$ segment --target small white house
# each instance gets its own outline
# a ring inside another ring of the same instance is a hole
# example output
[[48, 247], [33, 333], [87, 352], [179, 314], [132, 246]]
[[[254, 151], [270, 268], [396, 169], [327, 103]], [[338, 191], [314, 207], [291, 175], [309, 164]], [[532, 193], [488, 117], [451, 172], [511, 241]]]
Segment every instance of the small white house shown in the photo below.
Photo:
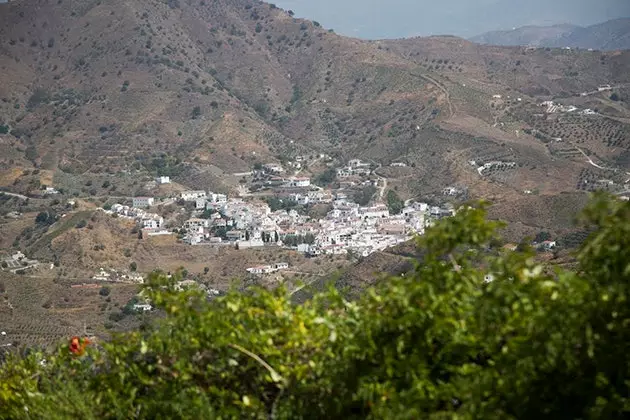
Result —
[[158, 185], [169, 184], [171, 183], [170, 178], [169, 176], [160, 176], [155, 179], [155, 180]]
[[197, 198], [195, 201], [195, 208], [199, 210], [200, 209], [204, 209], [206, 206], [206, 199], [204, 198]]
[[280, 174], [284, 172], [285, 171], [283, 167], [281, 165], [277, 164], [270, 163], [268, 164], [263, 165], [263, 169], [268, 173], [276, 174]]
[[151, 218], [143, 219], [141, 223], [142, 223], [142, 227], [145, 229], [158, 229], [162, 226], [163, 222], [163, 218], [161, 217], [159, 218]]
[[308, 187], [311, 185], [310, 178], [304, 177], [298, 177], [294, 178], [289, 178], [285, 185], [285, 187], [290, 188], [297, 188]]
[[208, 194], [208, 201], [214, 204], [223, 204], [227, 203], [227, 196], [224, 194], [212, 193], [212, 192]]
[[289, 268], [289, 264], [285, 262], [280, 262], [282, 263], [278, 263], [274, 264], [273, 268], [277, 270], [284, 270]]
[[198, 199], [199, 198], [206, 198], [207, 194], [206, 195], [206, 191], [199, 190], [197, 191], [185, 191], [181, 193], [181, 198], [185, 201], [194, 201]]
[[188, 230], [196, 230], [200, 228], [208, 228], [211, 222], [207, 219], [192, 218], [183, 223], [183, 227]]
[[134, 197], [133, 200], [133, 207], [136, 208], [145, 208], [150, 207], [154, 205], [154, 198], [152, 197]]

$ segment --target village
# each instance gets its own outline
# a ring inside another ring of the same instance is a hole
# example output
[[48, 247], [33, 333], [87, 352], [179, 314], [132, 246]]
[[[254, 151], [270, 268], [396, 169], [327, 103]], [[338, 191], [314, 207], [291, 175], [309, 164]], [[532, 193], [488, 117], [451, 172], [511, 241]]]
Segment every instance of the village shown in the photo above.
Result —
[[[175, 225], [156, 212], [149, 212], [159, 204], [154, 197], [131, 197], [131, 206], [116, 203], [103, 211], [109, 214], [134, 220], [142, 237], [161, 235], [177, 235], [181, 241], [192, 246], [229, 246], [239, 250], [262, 247], [275, 247], [293, 250], [312, 258], [324, 255], [353, 255], [361, 258], [407, 241], [415, 235], [421, 235], [435, 220], [454, 215], [453, 206], [431, 206], [426, 203], [409, 200], [392, 209], [382, 199], [383, 195], [375, 192], [367, 204], [359, 205], [349, 189], [368, 185], [377, 190], [380, 178], [373, 175], [374, 165], [353, 158], [345, 166], [334, 169], [339, 188], [333, 190], [314, 185], [308, 177], [284, 176], [285, 170], [280, 164], [266, 164], [252, 174], [252, 182], [247, 189], [241, 188], [235, 196], [202, 190], [189, 190], [180, 192], [177, 197], [170, 197], [169, 202], [176, 200], [182, 211], [188, 208], [187, 217], [183, 223]], [[269, 265], [252, 267], [247, 270], [250, 274], [265, 274], [288, 269], [288, 263], [278, 262]], [[311, 218], [304, 210], [317, 205], [326, 207], [325, 217]], [[155, 181], [160, 184], [169, 183], [168, 177], [160, 177]], [[404, 166], [404, 163], [392, 163], [392, 166]]]

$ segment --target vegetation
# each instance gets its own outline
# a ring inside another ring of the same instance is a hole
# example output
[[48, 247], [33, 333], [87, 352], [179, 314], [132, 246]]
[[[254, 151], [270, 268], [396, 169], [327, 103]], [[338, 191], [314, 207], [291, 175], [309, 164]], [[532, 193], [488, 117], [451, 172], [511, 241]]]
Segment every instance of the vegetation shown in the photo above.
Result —
[[325, 187], [329, 185], [335, 181], [337, 176], [336, 171], [334, 168], [328, 168], [328, 169], [319, 175], [318, 175], [314, 181], [315, 184], [322, 187]]
[[[586, 209], [581, 221], [597, 229], [577, 253], [578, 269], [574, 272], [558, 268], [551, 272], [535, 262], [530, 250], [488, 256], [485, 246], [496, 237], [497, 222], [486, 222], [483, 207], [462, 209], [454, 218], [440, 221], [417, 241], [424, 257], [412, 274], [393, 278], [352, 303], [334, 289], [296, 307], [283, 287], [272, 292], [256, 289], [210, 300], [199, 290], [176, 291], [174, 279], [156, 271], [149, 276], [144, 295], [165, 315], [144, 330], [118, 335], [111, 342], [95, 345], [76, 338], [52, 355], [34, 350], [25, 355], [11, 357], [0, 369], [1, 418], [45, 417], [54, 412], [59, 419], [79, 416], [115, 418], [359, 418], [564, 419], [585, 418], [598, 419], [625, 418], [630, 412], [627, 377], [630, 367], [629, 290], [630, 232], [630, 203], [596, 198]], [[491, 283], [483, 282], [488, 270], [495, 276]]]
[[360, 190], [355, 193], [353, 197], [354, 201], [358, 204], [362, 206], [367, 206], [376, 192], [376, 188], [372, 185], [367, 185]]
[[270, 207], [271, 211], [284, 210], [288, 211], [292, 209], [300, 210], [301, 206], [297, 202], [297, 201], [286, 198], [285, 200], [275, 196], [267, 197], [265, 200]]
[[391, 214], [396, 215], [401, 213], [404, 207], [404, 201], [400, 199], [400, 198], [396, 192], [392, 190], [390, 190], [387, 195], [387, 205], [389, 210]]
[[296, 246], [302, 244], [314, 244], [315, 240], [315, 236], [312, 234], [307, 234], [305, 235], [286, 235], [283, 239], [283, 243], [288, 246]]

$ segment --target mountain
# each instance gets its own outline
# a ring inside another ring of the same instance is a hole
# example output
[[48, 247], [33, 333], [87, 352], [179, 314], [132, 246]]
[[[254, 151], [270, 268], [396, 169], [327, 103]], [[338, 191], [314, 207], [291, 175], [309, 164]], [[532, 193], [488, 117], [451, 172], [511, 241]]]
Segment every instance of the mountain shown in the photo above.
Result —
[[[300, 175], [314, 177], [357, 158], [374, 163], [381, 190], [373, 201], [393, 190], [402, 198], [439, 204], [484, 198], [491, 202], [490, 215], [509, 222], [509, 242], [545, 230], [560, 238], [572, 236], [571, 220], [589, 191], [604, 188], [622, 194], [630, 165], [630, 51], [598, 52], [479, 45], [453, 36], [367, 41], [337, 35], [316, 22], [295, 18], [277, 6], [252, 0], [32, 0], [0, 4], [0, 166], [0, 188], [15, 195], [0, 195], [0, 248], [20, 251], [53, 267], [40, 270], [34, 280], [23, 284], [19, 275], [9, 277], [7, 286], [24, 325], [32, 325], [31, 313], [56, 324], [60, 308], [73, 329], [85, 321], [102, 326], [110, 311], [128, 304], [130, 290], [112, 290], [112, 303], [95, 290], [71, 289], [69, 285], [90, 278], [99, 267], [125, 270], [134, 262], [143, 273], [160, 264], [172, 271], [184, 265], [197, 275], [207, 269], [223, 281], [245, 271], [240, 265], [266, 260], [255, 251], [212, 252], [211, 247], [190, 247], [172, 238], [142, 239], [123, 220], [102, 219], [95, 208], [140, 195], [169, 196], [188, 188], [235, 193], [252, 180], [242, 176], [263, 163], [285, 163], [303, 155], [310, 163]], [[341, 279], [354, 288], [370, 273], [386, 268], [394, 273], [404, 268], [403, 257], [387, 252], [375, 255]], [[314, 259], [323, 266], [304, 271], [321, 275], [345, 267], [342, 262]], [[187, 216], [175, 202], [158, 210], [175, 218]], [[171, 175], [172, 186], [149, 187], [156, 174]], [[60, 215], [52, 226], [37, 221], [38, 213]], [[63, 191], [58, 196], [42, 196], [43, 184]], [[449, 186], [465, 192], [459, 197], [446, 196]], [[319, 154], [330, 155], [332, 162], [314, 162]], [[39, 284], [37, 301], [27, 300]], [[613, 91], [597, 91], [601, 85], [610, 85]], [[405, 167], [391, 167], [391, 162], [405, 162]], [[550, 99], [558, 105], [540, 107]], [[546, 112], [563, 108], [576, 112]]]
[[[240, 179], [231, 174], [250, 171], [256, 164], [289, 160], [298, 155], [328, 153], [340, 164], [353, 157], [370, 160], [383, 167], [396, 160], [405, 160], [413, 170], [391, 176], [390, 188], [397, 187], [406, 198], [439, 195], [446, 185], [465, 184], [473, 197], [490, 197], [511, 202], [525, 190], [537, 189], [542, 195], [574, 190], [581, 170], [595, 170], [583, 158], [556, 158], [556, 148], [521, 130], [544, 129], [559, 137], [576, 123], [535, 119], [537, 101], [553, 97], [570, 99], [605, 83], [619, 86], [621, 98], [630, 79], [630, 53], [592, 54], [559, 50], [537, 51], [479, 45], [451, 36], [379, 41], [366, 41], [338, 36], [315, 22], [297, 19], [273, 5], [251, 1], [136, 0], [39, 2], [3, 3], [0, 15], [0, 124], [8, 133], [0, 135], [0, 142], [8, 153], [0, 157], [0, 185], [26, 194], [50, 183], [75, 195], [111, 196], [113, 190], [99, 187], [116, 174], [116, 196], [132, 196], [146, 192], [138, 178], [168, 168], [175, 181], [184, 186], [230, 191], [238, 187]], [[623, 139], [627, 115], [626, 101], [614, 102], [602, 96], [588, 106], [609, 110], [614, 119], [596, 123], [587, 119], [578, 122], [584, 132], [582, 148], [597, 154], [600, 163], [625, 162], [627, 140], [604, 144], [600, 138], [601, 124]], [[506, 174], [480, 177], [467, 161], [486, 162], [504, 159], [518, 165]]]
[[542, 26], [525, 26], [511, 30], [499, 31], [492, 31], [470, 38], [470, 40], [476, 43], [488, 45], [519, 46], [545, 46], [545, 44], [561, 38], [579, 28], [578, 26], [566, 24], [564, 25]]
[[489, 32], [473, 37], [471, 41], [482, 44], [510, 46], [529, 46], [561, 48], [565, 47], [600, 50], [619, 50], [630, 49], [630, 18], [617, 19], [586, 27], [582, 27], [570, 25], [538, 26], [526, 26], [506, 31], [497, 31]]

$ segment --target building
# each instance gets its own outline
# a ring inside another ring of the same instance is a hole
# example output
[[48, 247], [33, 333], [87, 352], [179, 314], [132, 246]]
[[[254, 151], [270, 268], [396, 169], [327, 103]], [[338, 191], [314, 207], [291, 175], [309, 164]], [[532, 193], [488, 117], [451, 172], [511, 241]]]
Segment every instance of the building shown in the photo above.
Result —
[[227, 231], [226, 236], [228, 241], [233, 242], [246, 240], [246, 235], [244, 231], [240, 230], [232, 230], [228, 232]]
[[211, 222], [207, 219], [192, 218], [183, 223], [183, 227], [188, 230], [197, 230], [201, 228], [208, 228], [210, 223]]
[[281, 174], [285, 172], [284, 168], [281, 165], [277, 164], [270, 163], [268, 164], [263, 165], [263, 168], [266, 173], [277, 174]]
[[205, 209], [206, 205], [206, 199], [204, 198], [197, 198], [195, 201], [195, 208], [199, 210], [200, 209]]
[[258, 275], [271, 273], [275, 271], [272, 266], [268, 265], [264, 265], [260, 266], [252, 267], [245, 270], [251, 274], [255, 274]]
[[155, 180], [158, 185], [166, 184], [170, 184], [171, 183], [170, 178], [169, 176], [158, 176], [160, 177], [156, 177]]
[[289, 264], [285, 262], [280, 262], [282, 263], [277, 263], [273, 265], [273, 268], [277, 269], [275, 270], [279, 270], [288, 269], [289, 268]]
[[207, 194], [206, 195], [206, 191], [199, 190], [197, 191], [185, 191], [181, 193], [181, 198], [185, 201], [194, 201], [198, 199], [199, 198], [206, 198]]
[[134, 197], [133, 200], [133, 207], [136, 208], [145, 208], [150, 207], [154, 205], [154, 198], [152, 197]]
[[362, 161], [358, 159], [353, 159], [348, 162], [348, 166], [351, 168], [355, 169], [360, 168], [369, 168], [370, 166], [370, 164]]
[[157, 218], [146, 218], [141, 220], [142, 227], [145, 229], [158, 229], [162, 227], [163, 223], [163, 219], [164, 218], [161, 217]]
[[59, 191], [52, 187], [46, 187], [44, 194], [50, 195], [55, 194], [59, 194]]
[[286, 189], [287, 188], [301, 188], [308, 187], [311, 185], [310, 178], [304, 177], [297, 177], [295, 178], [289, 178], [285, 184]]
[[337, 177], [339, 178], [343, 178], [352, 176], [352, 170], [349, 168], [340, 168], [336, 170]]
[[227, 195], [223, 194], [214, 193], [210, 192], [208, 195], [208, 201], [213, 204], [223, 204], [227, 203]]
[[310, 201], [310, 199], [308, 195], [298, 194], [291, 194], [290, 199], [300, 205], [308, 205]]

